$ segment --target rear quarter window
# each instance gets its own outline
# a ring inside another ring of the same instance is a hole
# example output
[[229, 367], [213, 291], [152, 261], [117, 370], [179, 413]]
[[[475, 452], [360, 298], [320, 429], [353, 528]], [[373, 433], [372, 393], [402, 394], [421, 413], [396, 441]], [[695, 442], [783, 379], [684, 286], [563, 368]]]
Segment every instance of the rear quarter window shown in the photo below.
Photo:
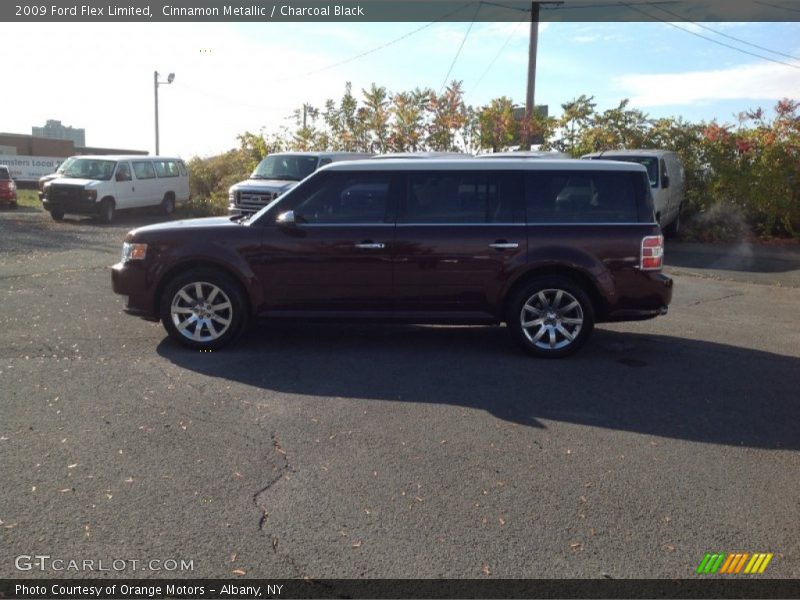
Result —
[[525, 203], [528, 223], [635, 223], [652, 221], [652, 210], [648, 211], [649, 183], [643, 173], [619, 171], [544, 171], [525, 174]]
[[134, 173], [137, 179], [141, 180], [146, 179], [152, 179], [156, 176], [154, 168], [152, 162], [148, 161], [133, 161], [132, 165]]
[[179, 173], [178, 167], [175, 161], [155, 161], [155, 167], [157, 175], [161, 178], [168, 177], [177, 177]]

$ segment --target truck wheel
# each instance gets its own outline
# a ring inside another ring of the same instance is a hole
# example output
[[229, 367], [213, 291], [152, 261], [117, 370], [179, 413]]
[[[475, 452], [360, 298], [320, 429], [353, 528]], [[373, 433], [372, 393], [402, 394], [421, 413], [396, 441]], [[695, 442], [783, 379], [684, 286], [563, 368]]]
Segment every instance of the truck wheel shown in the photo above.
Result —
[[161, 209], [164, 214], [169, 216], [174, 213], [175, 207], [175, 199], [173, 193], [167, 193], [162, 201], [161, 205]]
[[672, 223], [665, 228], [665, 234], [670, 237], [676, 237], [680, 234], [681, 224], [681, 215], [682, 205], [678, 210], [676, 217]]
[[220, 271], [206, 268], [196, 268], [178, 275], [167, 284], [160, 299], [160, 315], [162, 322], [170, 337], [187, 347], [200, 350], [221, 348], [235, 339], [242, 332], [247, 321], [247, 303], [239, 285], [232, 277]]
[[58, 209], [54, 209], [50, 211], [50, 212], [52, 219], [56, 221], [62, 221], [64, 217], [65, 214], [63, 210]]
[[561, 358], [576, 352], [590, 337], [594, 324], [594, 311], [591, 299], [582, 287], [567, 278], [552, 276], [533, 280], [517, 292], [510, 301], [506, 321], [508, 327], [514, 339], [525, 351], [538, 357], [549, 358]]
[[98, 218], [102, 223], [109, 224], [112, 222], [115, 208], [113, 200], [107, 199], [103, 199], [100, 204], [98, 214]]

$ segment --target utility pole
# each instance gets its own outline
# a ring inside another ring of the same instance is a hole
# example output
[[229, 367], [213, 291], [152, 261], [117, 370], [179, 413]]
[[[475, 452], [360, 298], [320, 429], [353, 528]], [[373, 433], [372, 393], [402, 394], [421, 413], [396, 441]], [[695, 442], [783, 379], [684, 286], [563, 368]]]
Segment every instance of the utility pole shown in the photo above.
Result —
[[[526, 127], [530, 124], [535, 108], [535, 88], [539, 25], [540, 21], [540, 8], [541, 4], [546, 4], [559, 5], [564, 3], [560, 1], [552, 2], [544, 2], [537, 0], [531, 1], [531, 13], [530, 32], [527, 89], [525, 112], [525, 117]], [[522, 145], [522, 150], [530, 150], [531, 144], [531, 133], [529, 129], [526, 129], [525, 138]]]
[[527, 88], [525, 114], [526, 131], [525, 138], [523, 145], [523, 150], [530, 150], [531, 146], [531, 133], [528, 127], [531, 121], [535, 107], [535, 87], [539, 24], [540, 16], [540, 3], [535, 0], [531, 2], [531, 13], [530, 32]]

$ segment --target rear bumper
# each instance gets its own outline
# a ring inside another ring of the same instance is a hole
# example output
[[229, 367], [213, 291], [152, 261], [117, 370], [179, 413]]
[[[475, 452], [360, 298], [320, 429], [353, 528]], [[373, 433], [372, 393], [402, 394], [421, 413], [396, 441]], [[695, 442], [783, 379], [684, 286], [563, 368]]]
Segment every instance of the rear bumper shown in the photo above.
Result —
[[631, 287], [631, 294], [622, 294], [617, 303], [608, 310], [599, 320], [608, 322], [617, 321], [631, 321], [652, 319], [658, 316], [666, 315], [673, 296], [673, 279], [660, 272], [637, 271], [635, 277], [635, 287]]
[[111, 266], [112, 286], [114, 293], [128, 297], [123, 311], [129, 314], [153, 321], [158, 320], [158, 316], [154, 297], [151, 291], [152, 287], [147, 284], [148, 279], [147, 272], [140, 263], [119, 263]]

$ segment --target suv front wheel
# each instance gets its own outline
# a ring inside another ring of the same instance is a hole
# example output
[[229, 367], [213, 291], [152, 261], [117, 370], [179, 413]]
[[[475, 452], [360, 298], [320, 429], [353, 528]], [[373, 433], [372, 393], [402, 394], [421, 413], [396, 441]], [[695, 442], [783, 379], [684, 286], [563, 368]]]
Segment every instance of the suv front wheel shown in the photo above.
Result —
[[160, 314], [163, 325], [171, 337], [180, 343], [193, 349], [204, 350], [218, 349], [229, 343], [239, 335], [247, 320], [245, 300], [239, 286], [230, 276], [217, 270], [201, 268], [188, 271], [174, 278], [166, 287], [161, 297]]
[[511, 300], [506, 318], [507, 325], [516, 341], [529, 353], [543, 358], [559, 358], [570, 355], [579, 349], [590, 337], [594, 324], [594, 312], [591, 300], [583, 288], [569, 279], [558, 277], [546, 277], [532, 281], [519, 290]]

